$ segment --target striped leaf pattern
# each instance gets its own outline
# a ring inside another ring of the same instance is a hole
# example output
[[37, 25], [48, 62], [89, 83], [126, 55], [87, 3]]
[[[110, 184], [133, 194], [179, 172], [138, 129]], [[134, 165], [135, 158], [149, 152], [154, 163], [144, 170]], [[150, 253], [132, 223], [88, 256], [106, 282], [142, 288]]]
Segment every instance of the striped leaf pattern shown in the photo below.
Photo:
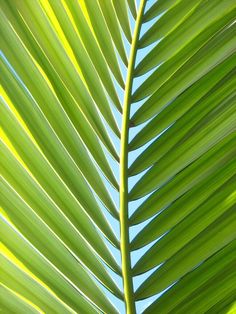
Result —
[[5, 313], [81, 313], [174, 314], [233, 313], [236, 309], [236, 60], [236, 4], [234, 0], [118, 0], [0, 0], [1, 54], [0, 58], [1, 78], [0, 118], [1, 130], [0, 153], [1, 176], [0, 181], [0, 312]]

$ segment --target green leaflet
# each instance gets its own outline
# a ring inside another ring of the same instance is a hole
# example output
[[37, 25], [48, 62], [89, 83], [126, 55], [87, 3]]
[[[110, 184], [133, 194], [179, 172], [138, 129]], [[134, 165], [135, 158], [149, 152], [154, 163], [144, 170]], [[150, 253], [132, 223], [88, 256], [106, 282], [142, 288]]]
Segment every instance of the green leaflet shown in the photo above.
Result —
[[180, 0], [176, 5], [172, 7], [159, 19], [154, 23], [142, 37], [139, 42], [139, 47], [142, 48], [151, 44], [155, 42], [168, 34], [172, 29], [177, 27], [183, 20], [187, 18], [187, 16], [191, 14], [192, 10], [194, 10], [197, 5], [204, 0], [195, 0], [191, 1], [185, 0]]
[[131, 44], [132, 39], [131, 32], [128, 15], [127, 9], [127, 5], [125, 0], [115, 1], [117, 0], [111, 0], [114, 7], [119, 21], [125, 35], [129, 43], [130, 42]]
[[[95, 135], [97, 130], [91, 127], [84, 115], [71, 95], [65, 87], [57, 73], [58, 72], [51, 72], [52, 68], [45, 57], [42, 57], [39, 46], [35, 45], [36, 42], [30, 36], [26, 37], [28, 42], [31, 38], [30, 47], [34, 47], [35, 51], [37, 51], [36, 56], [39, 54], [41, 60], [46, 63], [46, 67], [49, 71], [49, 77], [53, 83], [55, 82], [56, 86], [57, 96], [61, 98], [61, 105], [63, 106], [64, 110], [61, 107], [58, 101], [47, 82], [31, 59], [29, 55], [9, 27], [7, 27], [7, 37], [8, 44], [4, 45], [4, 40], [2, 46], [4, 54], [7, 55], [8, 60], [17, 72], [22, 80], [38, 103], [47, 118], [59, 134], [59, 138], [63, 139], [67, 138], [64, 144], [73, 141], [76, 143], [79, 142], [75, 135], [74, 127], [88, 146], [91, 152], [95, 152], [95, 146], [98, 153], [93, 155], [97, 155], [96, 160], [103, 160], [100, 164], [103, 165], [104, 159], [104, 155], [102, 151], [99, 152], [99, 143]], [[117, 154], [107, 134], [103, 132], [101, 133], [97, 132], [99, 136], [108, 150], [115, 159], [118, 159]], [[108, 167], [104, 167], [108, 169], [105, 173], [114, 183], [114, 179]], [[68, 125], [68, 118], [65, 114], [64, 109], [75, 126]], [[14, 48], [18, 51], [17, 55], [11, 53]], [[67, 125], [67, 127], [62, 130], [62, 125]], [[23, 36], [27, 36], [27, 32], [23, 32]], [[12, 50], [8, 48], [14, 43]], [[47, 102], [51, 104], [51, 107], [47, 106]], [[13, 22], [17, 22], [13, 17]], [[30, 79], [35, 76], [35, 80]], [[6, 22], [3, 27], [7, 26]], [[44, 92], [42, 95], [42, 89]]]
[[[59, 75], [66, 86], [76, 100], [79, 106], [93, 127], [100, 132], [102, 132], [103, 127], [95, 106], [85, 84], [71, 61], [68, 57], [65, 50], [60, 42], [47, 17], [37, 1], [27, 1], [23, 2], [17, 2], [17, 8], [19, 12], [23, 17], [31, 31], [54, 68], [56, 68]], [[93, 96], [96, 100], [101, 112], [104, 114], [106, 107], [106, 111], [105, 115], [108, 122], [117, 136], [119, 136], [119, 130], [113, 117], [106, 98], [101, 87], [100, 90], [94, 88], [90, 82], [89, 86], [91, 86], [90, 92], [95, 90], [97, 91], [96, 95], [92, 92]]]
[[[70, 19], [67, 14], [65, 9], [60, 1], [51, 1], [50, 4], [53, 9], [58, 20], [66, 36], [75, 55], [76, 59], [85, 78], [88, 83], [87, 85], [89, 89], [92, 96], [94, 95], [94, 99], [98, 106], [101, 112], [104, 112], [104, 118], [108, 117], [107, 121], [111, 120], [111, 125], [114, 124], [112, 115], [105, 95], [101, 85], [100, 81], [102, 81], [114, 104], [120, 112], [121, 106], [119, 99], [109, 75], [106, 76], [106, 83], [102, 77], [100, 78], [95, 70], [96, 68], [92, 63], [84, 46], [80, 38], [74, 29]], [[105, 78], [105, 75], [102, 76]], [[104, 102], [104, 98], [106, 99]]]
[[[159, 0], [155, 1], [139, 0], [0, 0], [0, 17], [2, 53], [0, 62], [3, 98], [0, 102], [0, 166], [2, 176], [0, 180], [0, 252], [0, 295], [0, 311], [8, 313], [93, 313], [116, 314], [123, 312], [122, 303], [127, 314], [140, 314], [142, 310], [137, 301], [151, 297], [156, 300], [145, 305], [143, 313], [198, 314], [233, 313], [236, 307], [235, 300], [236, 261], [235, 257], [236, 221], [236, 131], [235, 20], [236, 6], [234, 0]], [[133, 278], [143, 273], [138, 289]], [[139, 254], [135, 262], [133, 252], [147, 245]], [[117, 310], [112, 303], [113, 299], [119, 305]], [[119, 211], [114, 200], [119, 201]], [[143, 197], [139, 202], [129, 203]], [[129, 178], [139, 174], [139, 178]]]
[[126, 52], [124, 46], [124, 44], [121, 33], [118, 20], [113, 6], [111, 1], [107, 0], [98, 0], [99, 5], [105, 19], [107, 27], [108, 27], [114, 43], [124, 64], [125, 64], [127, 67], [128, 63]]
[[[202, 182], [197, 183], [192, 189], [182, 196], [175, 201], [173, 205], [170, 205], [164, 210], [145, 227], [134, 239], [131, 244], [131, 248], [136, 249], [143, 245], [147, 244], [161, 236], [171, 228], [177, 224], [199, 206], [209, 198], [219, 188], [231, 177], [235, 174], [235, 166], [234, 164], [224, 168], [223, 171], [219, 171], [214, 175], [209, 176]], [[231, 169], [233, 174], [229, 173]]]
[[212, 2], [205, 0], [201, 2], [197, 9], [172, 32], [167, 35], [164, 39], [151, 50], [146, 57], [143, 58], [141, 62], [137, 65], [135, 73], [136, 77], [137, 76], [144, 74], [151, 69], [163, 62], [167, 60], [175, 54], [182, 48], [187, 44], [196, 36], [213, 22], [221, 17], [222, 17], [234, 9], [235, 9], [235, 2], [232, 0], [221, 1], [219, 0]]
[[136, 89], [132, 97], [132, 101], [135, 102], [140, 100], [152, 94], [158, 90], [167, 80], [171, 79], [172, 75], [187, 62], [190, 58], [194, 58], [194, 54], [198, 52], [206, 43], [212, 39], [212, 36], [214, 36], [232, 23], [234, 19], [236, 10], [232, 10], [227, 14], [212, 23], [191, 41], [185, 46], [181, 50], [168, 60], [160, 65], [140, 86]]
[[22, 262], [26, 265], [27, 268], [31, 271], [50, 288], [66, 303], [73, 309], [77, 311], [92, 313], [97, 313], [94, 307], [81, 295], [79, 291], [75, 289], [66, 278], [39, 253], [25, 238], [21, 236], [17, 230], [0, 214], [0, 225], [2, 233], [0, 234], [0, 238], [3, 244], [5, 244], [8, 249], [12, 251], [15, 256]]
[[[85, 190], [81, 194], [81, 190], [77, 190], [76, 184], [74, 181], [74, 188], [71, 184], [70, 187], [74, 190], [70, 191], [68, 188], [58, 175], [57, 175], [52, 167], [41, 153], [36, 147], [22, 128], [5, 103], [1, 102], [0, 111], [1, 112], [0, 119], [3, 128], [18, 150], [19, 153], [35, 177], [46, 190], [59, 206], [65, 202], [70, 202], [71, 204], [70, 212], [75, 218], [77, 220], [80, 212], [84, 217], [85, 213], [84, 210], [89, 211], [92, 218], [96, 221], [110, 241], [116, 245], [118, 245], [117, 240], [100, 209], [90, 190]], [[85, 196], [84, 192], [88, 193], [89, 197]], [[74, 197], [74, 193], [78, 200]], [[17, 133], [17, 140], [15, 136]], [[68, 203], [66, 207], [68, 207]]]
[[26, 313], [33, 314], [40, 313], [37, 309], [33, 307], [33, 306], [22, 299], [6, 286], [0, 283], [0, 303], [1, 301], [0, 309], [6, 313], [17, 313], [21, 314]]
[[[226, 212], [231, 206], [235, 205], [236, 201], [234, 194], [236, 187], [236, 176], [234, 176], [214, 193], [212, 196], [199, 206], [183, 220], [177, 224], [173, 226], [173, 228], [149, 249], [141, 258], [134, 267], [133, 270], [135, 274], [142, 273], [169, 259], [203, 231], [206, 228], [218, 218]], [[236, 169], [236, 162], [227, 170], [235, 173]]]
[[[228, 297], [235, 296], [236, 294], [235, 284], [236, 276], [235, 266], [236, 266], [235, 262], [228, 266], [228, 269], [223, 271], [196, 291], [194, 294], [189, 296], [189, 299], [185, 300], [184, 304], [181, 304], [174, 309], [174, 313], [182, 313], [182, 311], [193, 309], [193, 313], [196, 314], [200, 312], [207, 312], [212, 306]], [[216, 282], [221, 284], [213, 284]]]
[[[234, 240], [220, 250], [214, 255], [208, 259], [198, 267], [186, 275], [164, 294], [144, 311], [145, 314], [149, 314], [161, 311], [170, 312], [183, 300], [183, 301], [191, 295], [194, 291], [202, 286], [206, 282], [212, 278], [215, 278], [215, 274], [216, 275], [227, 269], [231, 269], [232, 263], [236, 264], [236, 259], [234, 254], [236, 247], [236, 241]], [[219, 284], [215, 280], [214, 286]]]
[[[138, 173], [155, 163], [169, 151], [178, 143], [180, 144], [192, 136], [194, 130], [197, 130], [198, 126], [202, 126], [201, 122], [207, 121], [205, 117], [211, 113], [216, 108], [221, 106], [221, 104], [234, 96], [234, 85], [236, 81], [234, 70], [220, 80], [206, 95], [204, 95], [195, 103], [188, 102], [194, 107], [189, 110], [163, 133], [162, 136], [157, 138], [133, 163], [130, 167], [130, 176]], [[179, 109], [179, 107], [184, 97], [176, 100]], [[186, 96], [190, 96], [188, 92]], [[166, 109], [168, 115], [169, 110]]]
[[[234, 67], [236, 59], [236, 54], [234, 54], [228, 58], [212, 69], [212, 70], [197, 81], [180, 95], [172, 102], [166, 107], [156, 116], [142, 129], [138, 133], [132, 140], [129, 145], [130, 150], [135, 149], [143, 145], [166, 129], [166, 128], [179, 119], [196, 104], [203, 96], [208, 95], [215, 92], [218, 87], [226, 80], [226, 82], [229, 76], [233, 81], [234, 73]], [[227, 75], [226, 74], [231, 71], [231, 74]]]
[[0, 162], [3, 177], [25, 201], [35, 212], [54, 232], [78, 257], [82, 262], [88, 266], [98, 262], [98, 266], [94, 267], [95, 275], [103, 274], [100, 278], [108, 277], [99, 266], [99, 262], [88, 244], [90, 244], [107, 265], [116, 272], [120, 274], [120, 270], [110, 252], [105, 245], [96, 229], [91, 224], [87, 216], [82, 214], [77, 217], [73, 216], [66, 203], [61, 203], [62, 206], [59, 208], [28, 172], [16, 159], [6, 146], [0, 142], [1, 149]]
[[[79, 3], [74, 0], [70, 1], [66, 0], [65, 2], [71, 13], [73, 17], [79, 34], [88, 53], [93, 63], [97, 65], [101, 71], [103, 71], [107, 74], [106, 64], [108, 65], [120, 86], [123, 88], [124, 87], [124, 83], [117, 61], [113, 64], [111, 61], [109, 53], [106, 51], [106, 47], [98, 45], [94, 38], [93, 34], [85, 18], [82, 10]], [[101, 52], [102, 49], [102, 54]]]
[[143, 122], [157, 114], [171, 101], [182, 92], [185, 90], [220, 62], [223, 61], [235, 52], [236, 40], [233, 35], [236, 29], [235, 25], [230, 26], [232, 27], [227, 28], [221, 33], [218, 34], [200, 50], [187, 62], [173, 75], [171, 79], [166, 82], [161, 88], [161, 90], [155, 92], [135, 114], [132, 118], [133, 124], [138, 124]]
[[98, 1], [84, 1], [84, 3], [88, 12], [91, 23], [98, 42], [101, 49], [110, 67], [113, 71], [114, 75], [119, 78], [120, 82], [123, 82], [123, 79], [115, 53], [111, 37], [106, 25], [106, 24], [99, 6], [97, 2]]
[[128, 0], [128, 3], [129, 7], [134, 19], [136, 20], [137, 16], [137, 12], [135, 0]]
[[[172, 181], [170, 185], [164, 186], [160, 191], [158, 201], [152, 203], [152, 211], [160, 214], [156, 217], [142, 230], [138, 234], [131, 243], [131, 248], [136, 249], [145, 245], [151, 242], [159, 237], [169, 230], [183, 219], [202, 203], [207, 201], [208, 197], [212, 194], [231, 177], [235, 174], [236, 168], [233, 158], [233, 153], [230, 154], [221, 160], [211, 168], [211, 167], [199, 169], [199, 173], [193, 180], [191, 175], [189, 179], [189, 186], [184, 177], [182, 183], [179, 177]], [[175, 181], [181, 182], [179, 187], [174, 188], [173, 185], [177, 182]], [[167, 191], [171, 191], [169, 199], [167, 199]], [[217, 172], [217, 167], [223, 167], [221, 168]], [[173, 205], [170, 201], [174, 201]], [[160, 209], [164, 209], [161, 213]], [[166, 209], [164, 205], [168, 206]], [[173, 186], [173, 192], [171, 189]], [[229, 162], [227, 159], [228, 156]], [[147, 205], [147, 201], [145, 205]], [[144, 210], [145, 206], [143, 206]]]
[[[136, 184], [130, 192], [130, 199], [135, 199], [143, 196], [154, 190], [155, 188], [159, 187], [175, 175], [194, 161], [229, 134], [235, 132], [235, 128], [234, 120], [236, 117], [236, 113], [235, 104], [236, 98], [234, 96], [226, 102], [227, 106], [214, 110], [212, 116], [209, 115], [211, 123], [210, 122], [206, 125], [203, 124], [202, 128], [197, 130], [177, 147], [166, 155], [165, 158], [161, 158]], [[160, 173], [159, 169], [163, 169]]]
[[[53, 233], [37, 216], [25, 203], [19, 201], [19, 200], [14, 192], [6, 182], [2, 178], [0, 183], [1, 187], [1, 193], [2, 205], [7, 215], [18, 229], [46, 256], [51, 256], [49, 258], [54, 265], [57, 265], [57, 261], [59, 263], [57, 267], [60, 269], [66, 269], [62, 273], [66, 272], [68, 277], [72, 276], [71, 280], [83, 281], [82, 280], [83, 276], [86, 283], [90, 278], [86, 278], [86, 272], [82, 270], [82, 275], [79, 275], [81, 272], [81, 264], [76, 262], [73, 255], [67, 254], [67, 248], [58, 242], [58, 238], [53, 237]], [[92, 253], [88, 246], [79, 239], [78, 243], [80, 243], [81, 247], [79, 253], [80, 261], [82, 261], [98, 279], [105, 286], [116, 295], [120, 298], [122, 295], [117, 287], [102, 266], [99, 260]], [[44, 243], [48, 243], [53, 248], [53, 255], [51, 255], [50, 250]], [[70, 267], [76, 271], [76, 274], [69, 271]], [[63, 259], [60, 265], [60, 259], [63, 258]], [[78, 239], [78, 235], [76, 239], [70, 238], [73, 240]], [[85, 286], [82, 281], [83, 288]], [[79, 277], [76, 276], [77, 272]], [[62, 264], [66, 261], [66, 264]]]
[[[84, 47], [81, 39], [77, 34], [65, 9], [65, 6], [62, 5], [61, 1], [50, 1], [50, 5], [51, 5], [59, 21], [62, 28], [63, 28], [67, 38], [75, 55], [77, 61], [83, 70], [87, 72], [89, 67], [90, 69], [88, 78], [89, 82], [93, 83], [90, 77], [95, 77], [96, 81], [101, 80], [109, 95], [117, 109], [120, 111], [122, 110], [120, 102], [118, 96], [111, 78], [105, 61], [101, 57], [96, 60], [88, 53]], [[95, 74], [94, 69], [95, 68], [98, 74], [98, 75]], [[93, 67], [91, 64], [92, 61]]]
[[[2, 178], [0, 183], [1, 187], [1, 192], [2, 206], [8, 217], [21, 232], [27, 238], [55, 265], [75, 283], [82, 286], [81, 290], [89, 297], [88, 291], [83, 291], [83, 288], [86, 287], [85, 282], [90, 283], [91, 288], [93, 283], [87, 275], [87, 272], [83, 268], [80, 263], [77, 262], [73, 256], [74, 252], [68, 253], [67, 247], [60, 243], [58, 237], [57, 239], [45, 223], [34, 213], [34, 209], [31, 210], [29, 206], [25, 203], [23, 203], [10, 186]], [[96, 276], [98, 280], [118, 297], [122, 299], [122, 294], [103, 267], [99, 260], [92, 253], [88, 246], [79, 239], [77, 246], [80, 242], [80, 248], [78, 256], [80, 259], [90, 270]], [[78, 240], [78, 236], [74, 238], [70, 237], [72, 242]], [[75, 244], [71, 245], [74, 249]], [[73, 272], [69, 270], [73, 268]], [[50, 245], [53, 250], [50, 250]]]
[[[31, 302], [37, 306], [45, 312], [56, 311], [60, 314], [67, 313], [73, 313], [73, 310], [68, 307], [56, 297], [45, 287], [41, 285], [38, 281], [33, 278], [10, 260], [4, 255], [0, 254], [1, 268], [0, 279], [2, 283]], [[17, 314], [21, 310], [22, 310], [20, 306], [17, 310]]]
[[[93, 164], [82, 145], [76, 149], [80, 151], [76, 164], [70, 155], [68, 151], [66, 151], [37, 105], [31, 97], [9, 69], [4, 62], [0, 63], [2, 73], [4, 74], [4, 79], [3, 84], [16, 108], [21, 115], [45, 156], [46, 156], [57, 172], [64, 178], [68, 175], [72, 180], [76, 181], [79, 189], [89, 189], [82, 175], [83, 174], [106, 207], [117, 217], [117, 211], [99, 175], [96, 168]], [[25, 107], [21, 107], [23, 103]]]
[[136, 299], [139, 300], [155, 294], [163, 290], [173, 283], [178, 279], [190, 271], [201, 262], [208, 258], [229, 243], [235, 239], [236, 233], [236, 205], [234, 205], [212, 224], [195, 238], [186, 246], [165, 263], [150, 276], [138, 289], [136, 293]]
[[8, 218], [31, 243], [41, 253], [59, 270], [78, 287], [80, 291], [86, 295], [90, 300], [100, 308], [108, 311], [112, 309], [102, 291], [80, 263], [74, 257], [54, 234], [44, 223], [41, 219], [37, 219], [36, 215], [30, 207], [24, 202], [20, 198], [8, 184], [2, 180], [0, 181], [1, 188], [1, 194], [2, 204]]
[[158, 0], [158, 1], [154, 3], [148, 11], [144, 14], [144, 19], [143, 17], [144, 22], [146, 22], [154, 18], [160, 14], [164, 11], [172, 7], [172, 5], [176, 4], [181, 0]]
[[[236, 290], [232, 290], [234, 291], [229, 291], [222, 299], [221, 296], [218, 296], [218, 302], [213, 305], [206, 313], [208, 314], [212, 314], [216, 312], [217, 309], [219, 313], [225, 313], [225, 312], [233, 314], [233, 313], [235, 310], [235, 306]], [[233, 268], [235, 265], [234, 263]]]

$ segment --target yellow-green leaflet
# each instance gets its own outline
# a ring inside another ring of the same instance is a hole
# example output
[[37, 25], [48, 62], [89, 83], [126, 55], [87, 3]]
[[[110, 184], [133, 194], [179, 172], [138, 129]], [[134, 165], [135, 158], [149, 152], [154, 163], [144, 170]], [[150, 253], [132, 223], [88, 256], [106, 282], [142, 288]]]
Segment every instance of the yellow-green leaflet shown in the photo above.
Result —
[[234, 314], [236, 310], [236, 55], [236, 1], [230, 0], [0, 0], [0, 35], [1, 39], [0, 70], [0, 314], [20, 313], [80, 314]]

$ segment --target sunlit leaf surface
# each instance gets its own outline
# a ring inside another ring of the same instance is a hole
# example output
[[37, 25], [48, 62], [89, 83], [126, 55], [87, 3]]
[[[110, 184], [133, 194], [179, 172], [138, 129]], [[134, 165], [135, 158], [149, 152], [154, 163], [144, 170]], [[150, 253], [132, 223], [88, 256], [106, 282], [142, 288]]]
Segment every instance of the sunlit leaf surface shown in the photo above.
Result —
[[56, 313], [155, 314], [198, 314], [235, 313], [236, 287], [236, 16], [236, 0], [0, 0], [1, 72], [0, 131], [0, 202], [0, 312], [4, 314]]

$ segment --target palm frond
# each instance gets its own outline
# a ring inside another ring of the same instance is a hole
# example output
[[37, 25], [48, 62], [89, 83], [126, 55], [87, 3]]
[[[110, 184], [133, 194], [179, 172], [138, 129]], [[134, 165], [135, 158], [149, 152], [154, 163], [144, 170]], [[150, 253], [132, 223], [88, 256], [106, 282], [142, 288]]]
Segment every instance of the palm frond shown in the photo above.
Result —
[[[165, 0], [151, 1], [119, 0], [0, 0], [1, 55], [0, 59], [1, 79], [0, 121], [1, 125], [0, 158], [1, 171], [0, 188], [1, 209], [0, 214], [0, 310], [4, 313], [146, 313], [224, 313], [235, 309], [236, 289], [236, 193], [236, 80], [235, 69], [236, 57], [235, 20], [236, 6], [234, 0]], [[140, 309], [139, 301], [150, 297], [144, 309]], [[138, 251], [138, 260], [134, 264], [133, 251]], [[137, 288], [136, 277], [141, 283]], [[119, 197], [119, 209], [115, 200]], [[139, 225], [134, 233], [133, 225]], [[123, 280], [123, 289], [118, 283]], [[118, 153], [117, 141], [121, 147]]]

